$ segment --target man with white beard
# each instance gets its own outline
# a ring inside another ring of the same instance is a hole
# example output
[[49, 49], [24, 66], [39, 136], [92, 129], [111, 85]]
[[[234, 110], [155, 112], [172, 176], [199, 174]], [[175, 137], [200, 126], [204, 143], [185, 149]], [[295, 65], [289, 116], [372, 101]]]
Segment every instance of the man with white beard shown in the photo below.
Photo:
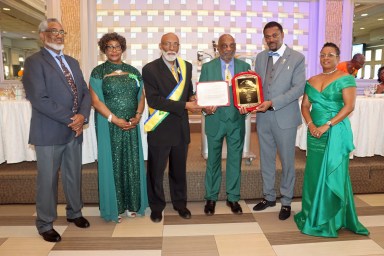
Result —
[[174, 209], [183, 219], [191, 219], [191, 213], [187, 207], [186, 165], [188, 145], [190, 142], [190, 133], [188, 117], [188, 110], [193, 112], [202, 108], [197, 105], [193, 90], [193, 85], [191, 80], [192, 74], [192, 67], [191, 63], [185, 61], [178, 56], [180, 46], [178, 37], [173, 33], [167, 33], [162, 36], [159, 46], [162, 54], [160, 58], [153, 61], [144, 66], [142, 70], [142, 74], [147, 102], [150, 109], [150, 116], [146, 122], [144, 128], [147, 132], [148, 147], [147, 178], [147, 183], [148, 199], [151, 210], [151, 220], [156, 223], [162, 221], [162, 212], [166, 206], [163, 184], [163, 178], [165, 169], [169, 160], [169, 182], [171, 199]]
[[80, 228], [86, 228], [90, 226], [89, 222], [82, 216], [81, 181], [83, 126], [90, 114], [91, 102], [89, 91], [83, 77], [78, 61], [71, 57], [63, 54], [65, 32], [58, 19], [48, 19], [41, 22], [39, 26], [39, 36], [44, 45], [41, 50], [26, 59], [24, 70], [23, 83], [27, 97], [32, 106], [32, 113], [29, 138], [29, 143], [35, 146], [37, 162], [36, 207], [37, 213], [36, 226], [40, 235], [48, 242], [59, 242], [62, 236], [53, 229], [53, 223], [57, 218], [58, 172], [60, 168], [63, 187], [67, 203], [66, 210], [67, 221], [73, 223]]

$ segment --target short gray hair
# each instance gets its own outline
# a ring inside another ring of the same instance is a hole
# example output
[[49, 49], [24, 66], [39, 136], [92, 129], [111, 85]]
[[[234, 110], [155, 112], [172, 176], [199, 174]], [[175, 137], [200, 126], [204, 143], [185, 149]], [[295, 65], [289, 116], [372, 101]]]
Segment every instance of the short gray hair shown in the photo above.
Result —
[[54, 18], [49, 18], [45, 20], [44, 20], [39, 24], [38, 29], [39, 33], [42, 32], [46, 31], [46, 30], [48, 27], [48, 23], [54, 22], [55, 23], [59, 23], [60, 25], [60, 21], [58, 19]]

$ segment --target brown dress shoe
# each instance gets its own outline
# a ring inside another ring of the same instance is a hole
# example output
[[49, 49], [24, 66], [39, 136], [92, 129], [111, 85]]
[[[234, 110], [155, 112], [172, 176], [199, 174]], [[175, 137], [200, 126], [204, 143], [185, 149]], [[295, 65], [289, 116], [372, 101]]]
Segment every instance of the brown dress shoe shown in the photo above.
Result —
[[81, 216], [82, 217], [80, 217], [73, 219], [68, 219], [67, 217], [67, 221], [75, 224], [77, 227], [82, 228], [87, 228], [91, 225], [90, 224], [85, 218]]

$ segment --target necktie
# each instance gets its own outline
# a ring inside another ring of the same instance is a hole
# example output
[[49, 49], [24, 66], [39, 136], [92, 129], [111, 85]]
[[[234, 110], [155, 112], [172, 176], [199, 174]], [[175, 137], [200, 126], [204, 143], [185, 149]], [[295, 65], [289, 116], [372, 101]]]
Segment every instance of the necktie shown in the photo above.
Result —
[[78, 95], [77, 88], [75, 84], [74, 80], [70, 72], [66, 66], [65, 66], [61, 56], [56, 56], [56, 57], [59, 61], [60, 62], [63, 73], [67, 81], [74, 96], [74, 101], [72, 110], [75, 114], [77, 112], [78, 108]]
[[231, 82], [229, 81], [233, 78], [232, 77], [231, 73], [229, 69], [229, 65], [227, 62], [225, 72], [225, 81]]
[[178, 74], [177, 73], [175, 69], [175, 65], [172, 65], [171, 67], [171, 71], [176, 81], [179, 82]]
[[268, 52], [268, 56], [272, 57], [270, 56], [275, 56], [279, 57], [280, 56], [279, 53], [271, 51]]

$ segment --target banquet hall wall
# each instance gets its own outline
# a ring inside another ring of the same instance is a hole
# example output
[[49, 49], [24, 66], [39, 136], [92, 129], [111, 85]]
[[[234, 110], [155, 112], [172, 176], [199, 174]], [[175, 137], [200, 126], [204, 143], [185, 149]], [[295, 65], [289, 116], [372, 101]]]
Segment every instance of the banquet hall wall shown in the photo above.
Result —
[[254, 59], [255, 55], [265, 49], [263, 42], [262, 28], [268, 21], [275, 20], [283, 24], [285, 35], [284, 41], [287, 45], [303, 53], [306, 58], [307, 78], [320, 72], [318, 53], [325, 42], [330, 41], [340, 45], [342, 51], [341, 59], [346, 60], [350, 58], [352, 44], [353, 0], [285, 1], [265, 1], [255, 0], [241, 1], [223, 0], [205, 1], [199, 0], [186, 4], [186, 0], [166, 0], [155, 4], [150, 0], [146, 1], [96, 0], [79, 1], [73, 0], [59, 1], [47, 0], [47, 16], [60, 18], [67, 33], [65, 52], [79, 59], [84, 73], [87, 80], [93, 67], [105, 60], [104, 56], [100, 54], [97, 48], [97, 41], [105, 33], [115, 31], [121, 34], [127, 38], [127, 50], [124, 55], [125, 61], [141, 70], [142, 66], [154, 59], [159, 57], [158, 43], [162, 34], [169, 32], [174, 32], [179, 35], [181, 46], [180, 55], [194, 65], [193, 81], [198, 82], [200, 63], [197, 59], [197, 52], [202, 51], [214, 56], [212, 40], [216, 41], [221, 34], [230, 32], [237, 40], [237, 51], [240, 56], [249, 56]]

